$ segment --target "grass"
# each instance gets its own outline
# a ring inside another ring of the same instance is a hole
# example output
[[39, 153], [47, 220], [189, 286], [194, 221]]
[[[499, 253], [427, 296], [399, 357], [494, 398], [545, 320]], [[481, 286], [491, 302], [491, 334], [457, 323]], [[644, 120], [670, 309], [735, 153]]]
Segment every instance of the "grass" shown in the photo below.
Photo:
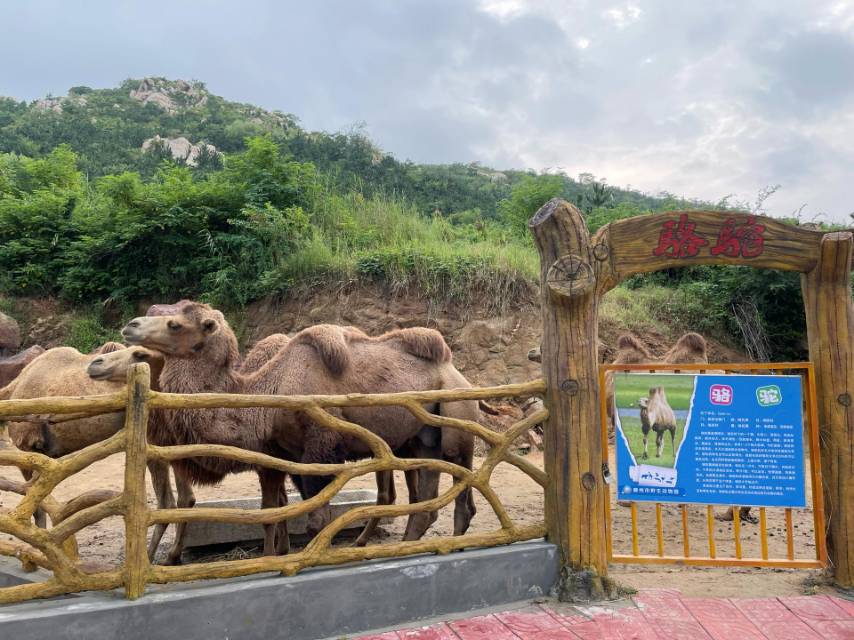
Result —
[[357, 192], [344, 196], [329, 194], [320, 200], [311, 215], [312, 235], [289, 255], [283, 257], [264, 285], [272, 294], [296, 287], [326, 282], [331, 278], [384, 283], [394, 292], [420, 293], [437, 303], [467, 303], [476, 298], [486, 298], [495, 311], [501, 310], [539, 278], [539, 258], [532, 245], [524, 239], [515, 238], [490, 223], [457, 225], [440, 216], [425, 217], [403, 200], [382, 196], [366, 198]]
[[677, 419], [677, 426], [674, 446], [671, 446], [669, 433], [665, 431], [661, 458], [656, 457], [655, 433], [651, 430], [648, 435], [648, 459], [643, 460], [643, 435], [639, 418], [629, 417], [620, 417], [620, 423], [629, 445], [629, 448], [638, 464], [644, 463], [664, 467], [673, 467], [675, 462], [674, 451], [678, 451], [679, 447], [684, 436], [685, 424], [685, 419]]
[[[640, 418], [622, 414], [621, 409], [637, 409], [639, 398], [647, 396], [650, 388], [656, 386], [663, 386], [668, 402], [675, 411], [688, 410], [694, 387], [694, 377], [689, 375], [668, 374], [618, 373], [615, 377], [615, 387], [617, 411], [620, 415], [620, 422], [631, 451], [639, 464], [643, 459], [643, 437]], [[648, 459], [644, 462], [658, 466], [672, 467], [675, 462], [675, 454], [684, 436], [686, 419], [677, 417], [677, 427], [673, 445], [671, 445], [669, 433], [665, 431], [661, 458], [656, 458], [655, 433], [651, 431], [648, 436]]]
[[93, 313], [74, 316], [69, 324], [68, 334], [63, 344], [73, 347], [82, 353], [88, 353], [108, 341], [122, 342], [122, 337], [118, 329], [105, 327], [98, 316]]
[[638, 398], [648, 395], [649, 388], [656, 386], [663, 386], [669, 405], [675, 410], [688, 410], [694, 386], [694, 376], [689, 375], [671, 374], [615, 373], [615, 382], [616, 404], [618, 408], [638, 408]]

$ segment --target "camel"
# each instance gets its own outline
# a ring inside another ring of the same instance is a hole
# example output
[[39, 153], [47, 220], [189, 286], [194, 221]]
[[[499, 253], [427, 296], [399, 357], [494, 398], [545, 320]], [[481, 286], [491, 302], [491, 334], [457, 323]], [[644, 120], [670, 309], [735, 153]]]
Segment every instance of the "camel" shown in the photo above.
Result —
[[[159, 390], [159, 373], [162, 368], [162, 358], [159, 353], [153, 352], [142, 347], [133, 347], [102, 356], [92, 361], [87, 368], [87, 374], [94, 380], [110, 381], [121, 384], [125, 383], [128, 369], [134, 363], [152, 361], [143, 354], [156, 353], [158, 360], [152, 368], [151, 383], [153, 390]], [[149, 468], [153, 487], [159, 508], [176, 508], [177, 503], [169, 481], [169, 465], [158, 461], [149, 461]], [[242, 363], [243, 372], [255, 369], [283, 346], [289, 342], [289, 338], [283, 334], [274, 334], [263, 339], [256, 344]], [[175, 473], [176, 487], [180, 502], [194, 504], [195, 498], [190, 484], [182, 475]], [[155, 526], [148, 548], [149, 561], [153, 561], [168, 524], [160, 523]], [[182, 523], [177, 526], [176, 540], [183, 540], [185, 533], [186, 523]], [[183, 543], [174, 544], [168, 555], [172, 557], [183, 549]], [[150, 412], [150, 422], [158, 419], [157, 410]]]
[[665, 430], [670, 433], [673, 453], [675, 459], [675, 435], [677, 426], [674, 412], [667, 401], [663, 386], [658, 386], [649, 389], [648, 397], [642, 397], [639, 401], [644, 450], [643, 459], [648, 459], [648, 435], [651, 429], [656, 435], [656, 457], [660, 458], [663, 447], [663, 438]]
[[[48, 350], [28, 364], [14, 380], [0, 391], [0, 400], [61, 396], [94, 395], [109, 393], [121, 389], [125, 382], [98, 381], [90, 378], [86, 371], [87, 366], [106, 357], [124, 358], [150, 362], [154, 374], [163, 364], [160, 355], [143, 348], [127, 349], [118, 343], [108, 342], [91, 354], [85, 355], [70, 347], [59, 347]], [[52, 421], [51, 416], [33, 416], [34, 420], [8, 422], [8, 433], [14, 445], [24, 451], [33, 451], [55, 458], [77, 451], [109, 437], [119, 431], [124, 426], [124, 412], [116, 412], [101, 415]], [[162, 478], [163, 469], [150, 467], [153, 483]], [[44, 514], [40, 512], [36, 515], [37, 525], [46, 526]], [[30, 482], [33, 472], [21, 470], [25, 480]], [[168, 467], [165, 478], [168, 483]]]
[[[370, 393], [445, 388], [456, 383], [448, 349], [438, 333], [428, 330], [400, 330], [374, 339], [354, 330], [324, 324], [301, 331], [258, 371], [245, 375], [231, 366], [238, 358], [236, 337], [220, 312], [204, 304], [195, 303], [182, 306], [173, 316], [136, 317], [121, 331], [128, 342], [156, 349], [166, 354], [160, 385], [165, 392], [190, 393], [209, 391], [287, 395], [312, 394]], [[328, 462], [370, 456], [370, 448], [358, 438], [331, 432], [313, 423], [304, 413], [277, 409], [246, 409], [169, 410], [158, 442], [163, 444], [206, 443], [226, 444], [302, 462]], [[420, 433], [424, 425], [402, 407], [349, 407], [331, 411], [344, 419], [360, 424], [385, 440], [393, 450], [398, 450]], [[219, 482], [226, 474], [249, 469], [247, 465], [214, 458], [196, 458], [177, 462], [175, 466], [195, 483]], [[263, 509], [277, 506], [285, 474], [267, 469], [256, 469], [261, 483]], [[265, 525], [264, 554], [288, 552], [287, 523], [276, 525]], [[299, 478], [296, 483], [304, 496], [311, 497], [328, 482], [328, 478]], [[464, 514], [454, 528], [462, 529], [472, 500], [469, 489], [457, 497], [457, 506]], [[441, 455], [427, 430], [424, 446], [432, 446], [435, 455]], [[458, 454], [461, 464], [472, 455], [461, 448]], [[423, 484], [431, 486], [430, 474], [421, 474]], [[424, 532], [407, 526], [408, 536]], [[449, 413], [455, 405], [468, 405], [476, 403], [447, 403]]]

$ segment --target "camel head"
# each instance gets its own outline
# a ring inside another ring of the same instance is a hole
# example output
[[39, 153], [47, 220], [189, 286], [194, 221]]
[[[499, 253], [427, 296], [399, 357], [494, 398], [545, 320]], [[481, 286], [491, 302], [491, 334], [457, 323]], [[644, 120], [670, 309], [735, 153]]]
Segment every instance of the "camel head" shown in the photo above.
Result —
[[203, 303], [189, 303], [181, 306], [177, 311], [168, 315], [144, 316], [133, 319], [122, 329], [122, 335], [129, 344], [143, 346], [163, 353], [169, 356], [184, 358], [196, 357], [212, 344], [220, 342], [224, 332], [233, 335], [222, 313]]
[[131, 365], [144, 362], [149, 364], [152, 372], [152, 376], [162, 368], [163, 356], [158, 352], [139, 346], [133, 346], [98, 356], [90, 362], [86, 370], [87, 374], [94, 380], [104, 380], [122, 382], [126, 380], [127, 372]]

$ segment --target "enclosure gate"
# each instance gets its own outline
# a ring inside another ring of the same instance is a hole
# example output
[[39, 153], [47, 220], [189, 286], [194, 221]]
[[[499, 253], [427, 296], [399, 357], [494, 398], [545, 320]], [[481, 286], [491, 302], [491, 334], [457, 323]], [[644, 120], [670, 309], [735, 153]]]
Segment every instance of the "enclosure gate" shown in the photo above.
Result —
[[606, 409], [607, 395], [605, 391], [608, 374], [623, 372], [675, 373], [686, 372], [706, 373], [712, 371], [725, 374], [788, 371], [801, 371], [805, 380], [806, 419], [808, 439], [813, 518], [813, 538], [816, 551], [814, 558], [795, 558], [795, 550], [792, 508], [772, 507], [767, 509], [785, 509], [786, 558], [769, 557], [766, 507], [759, 507], [760, 557], [745, 557], [742, 552], [740, 507], [746, 505], [731, 505], [733, 518], [734, 557], [723, 557], [718, 553], [714, 533], [713, 505], [706, 505], [707, 537], [707, 556], [691, 552], [688, 510], [688, 504], [678, 504], [681, 515], [682, 555], [665, 555], [662, 503], [655, 502], [656, 541], [657, 555], [640, 554], [637, 502], [630, 501], [632, 550], [630, 554], [614, 552], [613, 543], [614, 522], [612, 516], [610, 491], [605, 492], [603, 505], [607, 530], [607, 548], [609, 560], [615, 563], [642, 564], [675, 564], [699, 566], [741, 566], [807, 568], [824, 568], [827, 564], [827, 554], [824, 536], [825, 526], [817, 417], [817, 402], [814, 370], [810, 363], [717, 364], [651, 364], [636, 364], [600, 365], [599, 370], [603, 458], [609, 462], [609, 423]]
[[824, 233], [749, 214], [725, 211], [680, 211], [641, 216], [613, 222], [599, 229], [592, 237], [578, 208], [556, 198], [543, 206], [528, 223], [541, 258], [541, 295], [543, 315], [543, 372], [546, 384], [545, 403], [550, 415], [545, 430], [545, 464], [549, 479], [546, 495], [546, 520], [549, 539], [560, 546], [563, 575], [561, 595], [568, 599], [591, 599], [608, 591], [608, 534], [602, 506], [607, 490], [599, 414], [598, 347], [598, 310], [601, 297], [628, 277], [647, 272], [698, 265], [736, 265], [800, 272], [810, 352], [818, 392], [816, 410], [820, 441], [828, 556], [837, 584], [854, 587], [854, 343], [854, 308], [851, 295], [851, 265], [854, 236], [850, 231]]

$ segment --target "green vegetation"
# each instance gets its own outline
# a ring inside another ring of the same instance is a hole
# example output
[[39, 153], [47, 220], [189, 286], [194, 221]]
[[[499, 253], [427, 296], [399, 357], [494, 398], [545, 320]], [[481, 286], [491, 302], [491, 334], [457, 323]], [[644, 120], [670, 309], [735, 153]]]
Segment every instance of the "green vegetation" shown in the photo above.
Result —
[[[411, 291], [440, 303], [467, 304], [476, 298], [497, 310], [522, 297], [539, 275], [539, 263], [526, 228], [527, 219], [548, 199], [561, 196], [579, 206], [592, 232], [611, 221], [658, 211], [728, 206], [684, 200], [665, 193], [657, 197], [609, 186], [590, 175], [538, 174], [532, 171], [498, 171], [475, 164], [421, 165], [399, 160], [377, 148], [361, 131], [331, 134], [305, 131], [293, 116], [228, 101], [208, 93], [203, 84], [155, 79], [127, 81], [115, 89], [72, 88], [68, 96], [27, 104], [0, 97], [0, 296], [57, 296], [85, 308], [115, 308], [143, 300], [200, 297], [232, 310], [262, 297], [291, 295], [300, 288], [345, 281], [376, 282], [394, 292]], [[629, 330], [667, 325], [749, 345], [761, 357], [797, 358], [802, 352], [803, 321], [798, 280], [789, 274], [725, 268], [696, 268], [637, 277], [608, 296], [603, 309]], [[203, 151], [192, 166], [160, 145], [143, 152], [143, 143], [157, 135], [214, 145], [218, 152]], [[81, 322], [73, 339], [85, 348], [98, 334], [96, 318]], [[155, 90], [163, 104], [140, 99]]]
[[672, 446], [669, 432], [664, 432], [664, 437], [661, 458], [656, 457], [656, 432], [650, 431], [648, 435], [647, 459], [643, 460], [643, 435], [639, 418], [631, 417], [621, 418], [621, 426], [628, 442], [629, 448], [638, 464], [647, 464], [665, 467], [673, 467], [675, 463], [675, 454], [678, 450], [684, 436], [685, 424], [685, 419], [677, 419], [677, 427], [674, 442]]
[[[639, 417], [625, 415], [624, 409], [639, 409], [638, 399], [647, 396], [651, 387], [660, 386], [664, 387], [668, 403], [674, 411], [684, 411], [689, 409], [694, 387], [694, 377], [690, 375], [658, 374], [619, 374], [615, 375], [616, 406], [620, 416], [620, 422], [630, 448], [638, 463], [642, 462], [643, 446], [643, 436]], [[677, 426], [674, 446], [671, 445], [669, 432], [664, 434], [664, 444], [661, 458], [655, 458], [655, 432], [650, 432], [648, 438], [648, 464], [659, 466], [672, 467], [675, 461], [674, 454], [678, 449], [684, 435], [686, 419], [677, 416]]]
[[638, 399], [647, 395], [650, 388], [657, 386], [664, 386], [668, 404], [675, 410], [688, 410], [694, 387], [694, 377], [690, 375], [668, 374], [660, 374], [616, 373], [615, 378], [615, 384], [616, 404], [618, 408], [638, 408]]

